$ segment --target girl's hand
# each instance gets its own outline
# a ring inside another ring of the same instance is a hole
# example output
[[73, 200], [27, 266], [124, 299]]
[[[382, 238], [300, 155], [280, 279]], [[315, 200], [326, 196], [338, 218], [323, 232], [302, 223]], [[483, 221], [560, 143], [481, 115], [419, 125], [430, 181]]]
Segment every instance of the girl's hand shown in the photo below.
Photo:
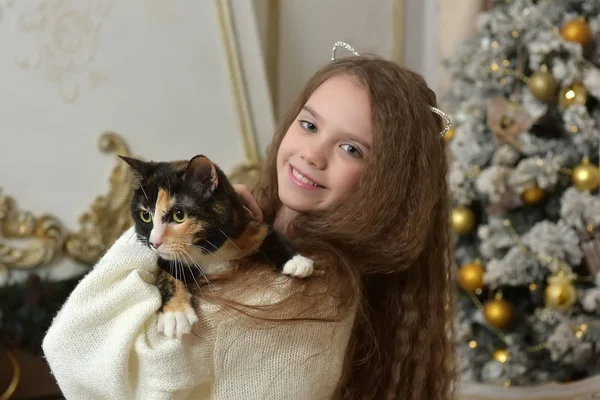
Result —
[[232, 186], [241, 200], [243, 205], [251, 212], [258, 221], [262, 221], [263, 217], [262, 212], [257, 203], [250, 190], [246, 185], [242, 184], [233, 184]]

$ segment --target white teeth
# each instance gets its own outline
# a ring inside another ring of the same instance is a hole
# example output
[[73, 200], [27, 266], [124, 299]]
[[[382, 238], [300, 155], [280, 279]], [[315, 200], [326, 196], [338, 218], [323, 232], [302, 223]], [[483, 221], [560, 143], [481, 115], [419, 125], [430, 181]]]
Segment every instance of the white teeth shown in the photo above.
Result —
[[292, 172], [294, 176], [295, 177], [300, 181], [303, 183], [311, 185], [315, 187], [316, 187], [320, 186], [311, 181], [302, 175], [296, 170], [293, 168], [292, 167]]

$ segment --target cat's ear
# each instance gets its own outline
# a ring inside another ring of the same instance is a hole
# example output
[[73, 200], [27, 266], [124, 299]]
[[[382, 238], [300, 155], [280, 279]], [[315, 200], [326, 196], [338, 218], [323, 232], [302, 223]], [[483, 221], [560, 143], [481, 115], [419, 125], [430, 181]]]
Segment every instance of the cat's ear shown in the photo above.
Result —
[[124, 161], [130, 166], [136, 180], [138, 184], [149, 176], [151, 172], [151, 163], [146, 162], [136, 159], [124, 156], [118, 155]]
[[186, 180], [193, 183], [202, 183], [202, 190], [207, 190], [211, 195], [218, 186], [218, 175], [216, 167], [208, 158], [202, 155], [198, 155], [193, 157], [188, 164], [185, 175]]

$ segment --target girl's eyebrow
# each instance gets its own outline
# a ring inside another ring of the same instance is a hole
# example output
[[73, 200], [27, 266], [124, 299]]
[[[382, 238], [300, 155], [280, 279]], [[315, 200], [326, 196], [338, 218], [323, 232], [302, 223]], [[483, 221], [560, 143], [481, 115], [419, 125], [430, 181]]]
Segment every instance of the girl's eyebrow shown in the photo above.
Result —
[[[349, 139], [354, 141], [365, 147], [368, 150], [372, 149], [368, 143], [367, 143], [362, 139], [356, 135], [349, 132], [344, 132], [344, 135], [348, 137]], [[314, 117], [317, 121], [321, 121], [322, 123], [322, 119], [320, 116], [314, 109], [307, 105], [305, 105], [301, 108], [306, 111]]]
[[311, 106], [305, 105], [301, 108], [311, 114], [316, 120], [322, 120], [319, 114], [314, 111], [315, 110], [310, 107]]
[[349, 138], [349, 139], [354, 141], [365, 147], [368, 150], [372, 149], [371, 148], [369, 144], [362, 139], [355, 135], [347, 132], [343, 134]]

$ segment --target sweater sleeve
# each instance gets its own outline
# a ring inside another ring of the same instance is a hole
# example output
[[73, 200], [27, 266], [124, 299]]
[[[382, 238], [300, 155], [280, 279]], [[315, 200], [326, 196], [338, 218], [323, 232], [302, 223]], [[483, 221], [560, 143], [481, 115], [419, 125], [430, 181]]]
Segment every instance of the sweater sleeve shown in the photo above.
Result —
[[193, 388], [203, 384], [212, 374], [212, 349], [205, 348], [202, 341], [193, 335], [187, 335], [181, 340], [167, 338], [156, 331], [157, 311], [161, 304], [161, 296], [154, 282], [157, 267], [155, 255], [136, 240], [135, 233], [132, 227], [120, 237], [95, 266], [82, 280], [73, 291], [53, 321], [43, 341], [42, 348], [52, 372], [66, 398], [73, 399], [175, 399], [187, 397]]
[[329, 400], [334, 398], [342, 372], [345, 354], [354, 319], [353, 312], [342, 322], [305, 322], [288, 324], [284, 323], [273, 324], [263, 323], [255, 324], [242, 322], [238, 319], [220, 325], [217, 334], [215, 348], [215, 376], [214, 391], [216, 400], [234, 399], [289, 400]]

